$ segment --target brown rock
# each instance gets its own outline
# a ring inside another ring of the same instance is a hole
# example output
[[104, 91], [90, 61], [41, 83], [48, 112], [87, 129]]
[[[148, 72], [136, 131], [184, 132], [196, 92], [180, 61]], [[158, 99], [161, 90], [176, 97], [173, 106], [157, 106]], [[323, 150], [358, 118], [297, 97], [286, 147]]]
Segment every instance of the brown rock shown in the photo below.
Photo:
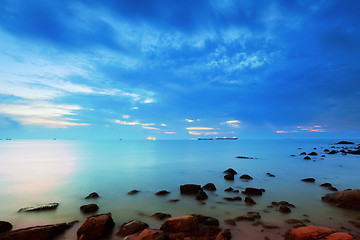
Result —
[[286, 234], [285, 235], [285, 240], [312, 240], [323, 239], [330, 235], [331, 234], [336, 232], [336, 230], [325, 227], [313, 226], [315, 225], [308, 225], [310, 226], [296, 228], [288, 230]]
[[227, 219], [223, 221], [229, 225], [234, 226], [236, 226], [236, 223], [234, 219]]
[[124, 238], [124, 240], [163, 240], [165, 239], [165, 235], [163, 231], [157, 230], [148, 229], [144, 229], [144, 230], [137, 234], [130, 235]]
[[212, 183], [208, 183], [202, 187], [204, 190], [211, 191], [216, 191], [216, 188], [214, 184]]
[[350, 209], [359, 210], [360, 210], [360, 189], [355, 189], [353, 190], [349, 190], [336, 192], [328, 194], [322, 197], [322, 200], [326, 202], [334, 203], [337, 207]]
[[250, 196], [246, 196], [248, 197], [245, 197], [245, 203], [248, 205], [255, 205], [256, 203]]
[[171, 217], [171, 215], [169, 214], [158, 212], [156, 213], [155, 213], [152, 215], [150, 216], [156, 218], [159, 220], [161, 220], [166, 219]]
[[90, 240], [95, 240], [100, 238], [110, 231], [111, 231], [113, 227], [115, 224], [111, 216], [111, 212], [106, 214], [101, 214], [92, 216], [88, 218], [78, 230], [77, 233], [78, 238], [82, 237], [83, 235], [83, 239]]
[[198, 224], [204, 225], [207, 226], [219, 226], [219, 221], [215, 218], [211, 217], [198, 214], [192, 214], [192, 216], [194, 216], [197, 220]]
[[247, 180], [252, 180], [253, 178], [249, 175], [245, 174], [241, 176], [240, 175], [240, 179]]
[[200, 201], [208, 199], [208, 198], [207, 194], [202, 190], [204, 189], [200, 189], [197, 194], [196, 196], [196, 200], [199, 200]]
[[181, 185], [180, 188], [180, 193], [183, 194], [195, 195], [197, 194], [200, 189], [201, 191], [201, 187], [200, 185], [192, 184], [184, 184], [186, 185]]
[[234, 180], [234, 174], [226, 174], [224, 177], [225, 180]]
[[279, 207], [279, 211], [282, 213], [290, 213], [291, 211], [291, 210], [288, 206], [282, 205]]
[[139, 232], [149, 227], [149, 225], [143, 222], [133, 220], [131, 221], [130, 221], [121, 225], [117, 233], [118, 236], [125, 236]]
[[227, 229], [221, 232], [217, 235], [216, 240], [231, 240], [232, 238], [232, 237], [231, 233], [229, 229]]
[[234, 175], [238, 173], [234, 170], [235, 169], [230, 168], [226, 170], [222, 173], [233, 174]]
[[156, 193], [155, 194], [155, 195], [160, 196], [164, 196], [169, 194], [171, 193], [166, 190], [162, 190]]
[[235, 190], [231, 187], [228, 188], [223, 191], [228, 192], [233, 192]]
[[62, 234], [65, 230], [69, 228], [69, 225], [65, 223], [59, 223], [61, 224], [48, 225], [31, 227], [22, 229], [14, 230], [15, 231], [6, 232], [0, 235], [0, 240], [23, 240], [27, 239], [42, 240], [49, 240], [53, 238], [58, 235]]
[[130, 195], [134, 195], [140, 192], [139, 190], [133, 189], [135, 190], [132, 190], [126, 194]]
[[0, 234], [4, 232], [10, 231], [12, 228], [13, 227], [11, 223], [4, 221], [0, 221]]
[[197, 220], [195, 217], [190, 215], [185, 215], [187, 216], [176, 217], [170, 218], [165, 221], [162, 225], [160, 229], [167, 232], [173, 233], [190, 232], [199, 230], [199, 228]]
[[254, 195], [262, 195], [262, 191], [263, 192], [261, 189], [253, 188], [246, 188], [245, 191], [242, 191], [243, 194], [251, 196]]
[[87, 199], [96, 199], [101, 197], [95, 192], [92, 192], [94, 193], [90, 193], [87, 197], [84, 198]]
[[350, 234], [342, 232], [339, 232], [337, 233], [330, 234], [327, 238], [326, 236], [326, 240], [354, 240], [354, 239]]
[[89, 204], [87, 205], [82, 205], [80, 208], [80, 210], [84, 213], [92, 213], [98, 211], [99, 208], [97, 204]]

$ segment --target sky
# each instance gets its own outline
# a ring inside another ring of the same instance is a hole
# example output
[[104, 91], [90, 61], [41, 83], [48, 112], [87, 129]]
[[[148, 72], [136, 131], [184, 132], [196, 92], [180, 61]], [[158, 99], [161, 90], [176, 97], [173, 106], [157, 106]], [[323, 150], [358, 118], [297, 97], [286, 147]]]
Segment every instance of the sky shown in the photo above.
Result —
[[210, 1], [198, 0], [171, 1], [165, 0], [54, 0], [0, 0], [0, 138], [129, 139], [145, 139], [150, 136], [159, 139], [188, 139], [202, 137], [237, 137], [241, 139], [282, 138], [359, 138], [360, 129], [360, 1], [354, 0], [214, 0]]

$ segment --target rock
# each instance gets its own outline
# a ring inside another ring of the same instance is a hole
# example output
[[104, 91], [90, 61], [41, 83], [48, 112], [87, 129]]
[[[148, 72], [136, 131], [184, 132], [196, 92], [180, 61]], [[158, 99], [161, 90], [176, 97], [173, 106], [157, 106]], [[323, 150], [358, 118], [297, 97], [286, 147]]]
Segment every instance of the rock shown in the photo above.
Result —
[[216, 188], [214, 184], [212, 183], [208, 183], [202, 187], [204, 190], [211, 191], [216, 191]]
[[156, 213], [155, 213], [152, 215], [150, 216], [156, 218], [159, 220], [161, 220], [166, 219], [171, 217], [171, 215], [169, 214], [158, 212]]
[[336, 144], [344, 144], [342, 145], [347, 144], [352, 144], [350, 145], [355, 144], [354, 142], [346, 141], [341, 141]]
[[234, 180], [234, 174], [226, 174], [224, 177], [225, 180]]
[[222, 173], [231, 174], [233, 174], [234, 175], [238, 173], [234, 170], [235, 169], [230, 168], [226, 170]]
[[324, 149], [324, 152], [329, 152], [331, 150], [327, 149]]
[[288, 206], [282, 205], [279, 207], [279, 211], [282, 213], [290, 213], [291, 211], [291, 210]]
[[251, 196], [254, 195], [262, 195], [263, 191], [261, 189], [253, 188], [246, 188], [245, 191], [242, 191], [243, 194]]
[[356, 151], [353, 150], [349, 150], [347, 153], [349, 154], [360, 155], [360, 150], [356, 150]]
[[336, 233], [330, 234], [327, 238], [326, 236], [326, 240], [354, 240], [354, 239], [350, 234], [342, 232], [338, 232]]
[[292, 154], [289, 156], [294, 157], [297, 155]]
[[229, 229], [227, 229], [223, 231], [218, 234], [215, 240], [231, 240], [232, 238], [232, 237], [231, 233]]
[[97, 204], [89, 204], [87, 205], [82, 205], [80, 208], [80, 210], [84, 213], [92, 213], [98, 211], [99, 208]]
[[267, 173], [267, 176], [271, 177], [275, 177], [276, 176], [270, 173]]
[[190, 215], [185, 215], [187, 216], [176, 217], [170, 218], [165, 221], [162, 225], [160, 229], [167, 232], [174, 233], [187, 232], [198, 231], [199, 229], [198, 223], [196, 218], [195, 217]]
[[315, 152], [312, 152], [307, 155], [311, 156], [315, 156], [319, 155]]
[[313, 178], [304, 178], [306, 179], [302, 179], [301, 181], [308, 182], [315, 182], [315, 179]]
[[360, 222], [349, 220], [351, 221], [347, 221], [350, 223], [354, 226], [358, 228], [360, 228]]
[[263, 222], [260, 222], [260, 225], [265, 229], [275, 229], [280, 228], [278, 226], [274, 225], [267, 224]]
[[244, 159], [253, 159], [255, 158], [243, 156], [237, 156], [237, 158]]
[[96, 199], [101, 197], [95, 192], [92, 192], [94, 193], [90, 193], [87, 197], [84, 198], [87, 199]]
[[12, 225], [11, 223], [4, 221], [0, 221], [0, 234], [11, 230], [13, 226]]
[[292, 225], [296, 225], [296, 227], [302, 227], [307, 225], [302, 221], [297, 219], [289, 219], [285, 221], [287, 223]]
[[137, 234], [130, 235], [124, 238], [124, 240], [165, 240], [165, 235], [163, 231], [159, 230], [148, 229], [144, 229], [144, 230]]
[[324, 156], [326, 155], [321, 155], [322, 158], [326, 157]]
[[285, 240], [311, 240], [324, 239], [331, 234], [336, 232], [336, 230], [325, 227], [321, 227], [312, 225], [308, 225], [310, 226], [296, 228], [288, 230], [285, 235]]
[[236, 226], [236, 223], [234, 219], [227, 219], [223, 221], [225, 222], [225, 223], [232, 226]]
[[171, 193], [165, 190], [162, 190], [156, 193], [155, 194], [155, 195], [160, 196], [164, 196], [169, 194]]
[[228, 188], [223, 191], [228, 192], [233, 192], [235, 190], [231, 187]]
[[17, 211], [19, 212], [23, 212], [40, 211], [53, 210], [57, 208], [59, 204], [57, 203], [48, 203], [50, 204], [45, 204], [37, 206], [21, 208], [21, 209]]
[[332, 184], [328, 183], [324, 183], [319, 186], [326, 187], [332, 187]]
[[78, 230], [77, 233], [78, 238], [80, 238], [88, 240], [96, 240], [102, 237], [109, 232], [110, 232], [115, 224], [111, 216], [111, 212], [106, 214], [100, 214], [89, 217], [82, 225]]
[[139, 232], [147, 228], [149, 228], [149, 225], [143, 222], [139, 221], [131, 220], [133, 221], [130, 221], [121, 225], [116, 235], [121, 236], [125, 236]]
[[64, 223], [59, 223], [61, 224], [46, 225], [42, 226], [38, 226], [21, 229], [3, 233], [0, 236], [0, 240], [25, 240], [29, 239], [30, 240], [34, 239], [39, 240], [49, 240], [61, 234], [70, 227], [68, 224]]
[[327, 154], [336, 154], [340, 151], [334, 150], [329, 151], [331, 152], [327, 152]]
[[207, 226], [219, 226], [219, 221], [215, 218], [211, 217], [198, 214], [192, 214], [192, 216], [194, 216], [197, 220], [198, 224], [204, 225]]
[[135, 190], [132, 190], [126, 194], [131, 195], [132, 195], [136, 194], [140, 192], [139, 190], [133, 189]]
[[252, 180], [253, 178], [249, 175], [245, 174], [241, 176], [240, 175], [240, 179], [248, 180]]
[[207, 194], [202, 190], [204, 189], [200, 189], [197, 194], [196, 196], [196, 200], [204, 200], [208, 199], [208, 198]]
[[321, 198], [323, 201], [333, 203], [338, 207], [343, 208], [358, 210], [360, 210], [360, 189], [355, 189], [353, 190], [341, 191], [327, 194]]
[[307, 156], [306, 156], [302, 159], [307, 160], [311, 160], [311, 157]]
[[236, 197], [225, 197], [222, 199], [229, 201], [241, 201], [242, 199], [242, 198], [238, 196]]
[[178, 199], [173, 199], [169, 200], [169, 202], [177, 202], [181, 200]]
[[261, 217], [261, 215], [257, 212], [248, 212], [246, 216], [240, 216], [235, 218], [235, 221], [255, 221], [255, 219], [260, 219]]
[[201, 191], [201, 187], [200, 185], [192, 184], [184, 184], [186, 185], [181, 185], [180, 188], [180, 192], [181, 194], [196, 195], [199, 191], [200, 189]]
[[330, 187], [329, 190], [334, 191], [338, 191], [338, 189], [334, 187]]
[[[293, 208], [296, 208], [296, 206], [286, 201], [281, 201], [276, 204], [278, 205], [282, 205]], [[271, 203], [275, 203], [277, 202], [273, 202]]]
[[302, 153], [299, 154], [301, 155], [306, 155], [306, 152], [302, 152]]
[[255, 205], [256, 203], [250, 196], [246, 196], [248, 197], [245, 197], [245, 203], [248, 205]]

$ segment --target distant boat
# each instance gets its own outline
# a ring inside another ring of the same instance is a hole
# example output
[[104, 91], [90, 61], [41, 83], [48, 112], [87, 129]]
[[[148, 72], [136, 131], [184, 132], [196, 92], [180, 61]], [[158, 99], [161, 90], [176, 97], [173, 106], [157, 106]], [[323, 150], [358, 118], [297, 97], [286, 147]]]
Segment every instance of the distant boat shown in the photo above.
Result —
[[211, 137], [209, 138], [199, 138], [196, 140], [213, 140], [213, 138]]
[[148, 137], [147, 140], [156, 140], [156, 138], [154, 137]]
[[236, 140], [239, 138], [235, 137], [216, 137], [216, 140]]

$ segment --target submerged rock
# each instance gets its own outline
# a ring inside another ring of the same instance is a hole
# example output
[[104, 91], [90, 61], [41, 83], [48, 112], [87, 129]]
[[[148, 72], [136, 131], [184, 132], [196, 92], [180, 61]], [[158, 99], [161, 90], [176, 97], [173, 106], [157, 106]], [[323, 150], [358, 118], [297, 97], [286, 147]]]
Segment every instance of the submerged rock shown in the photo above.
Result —
[[282, 205], [279, 207], [279, 211], [282, 213], [290, 213], [291, 211], [291, 210], [288, 206], [284, 205]]
[[37, 206], [21, 208], [21, 209], [17, 211], [20, 212], [25, 212], [40, 211], [53, 210], [57, 208], [59, 204], [60, 203], [47, 203], [49, 204], [45, 204]]
[[225, 197], [222, 199], [229, 201], [241, 201], [242, 199], [242, 198], [238, 196], [236, 197]]
[[343, 145], [348, 144], [352, 145], [356, 143], [348, 141], [347, 141], [341, 141], [336, 144], [342, 144]]
[[249, 175], [245, 174], [241, 176], [240, 175], [240, 179], [248, 180], [252, 180], [253, 178]]
[[302, 179], [301, 181], [306, 182], [315, 182], [315, 179], [313, 178], [304, 178], [306, 179]]
[[307, 156], [306, 157], [305, 155], [304, 160], [311, 160], [311, 157]]
[[132, 220], [132, 221], [127, 222], [123, 224], [120, 226], [118, 231], [116, 234], [116, 235], [121, 236], [125, 236], [139, 232], [147, 228], [149, 228], [149, 225], [143, 222], [139, 221]]
[[234, 180], [234, 174], [226, 174], [224, 177], [225, 180]]
[[315, 152], [312, 152], [307, 155], [311, 156], [315, 156], [319, 155]]
[[256, 203], [250, 196], [246, 196], [248, 197], [245, 197], [245, 203], [248, 205], [255, 205]]
[[267, 173], [267, 176], [271, 177], [275, 177], [276, 176], [270, 173]]
[[239, 156], [237, 156], [237, 158], [244, 159], [255, 159], [253, 157]]
[[204, 200], [208, 199], [208, 198], [207, 194], [202, 190], [204, 189], [200, 189], [197, 194], [196, 196], [196, 200]]
[[262, 195], [263, 191], [263, 189], [251, 188], [247, 188], [243, 191], [242, 192], [243, 194], [251, 196], [254, 195]]
[[202, 187], [204, 190], [211, 191], [216, 191], [216, 188], [214, 184], [212, 183], [208, 183]]
[[180, 193], [182, 194], [195, 195], [197, 194], [200, 189], [201, 191], [201, 186], [196, 184], [184, 184], [186, 185], [181, 185], [180, 188]]
[[86, 197], [84, 198], [87, 199], [96, 199], [101, 197], [95, 192], [93, 192], [91, 193]]
[[360, 210], [360, 189], [356, 189], [352, 190], [348, 190], [342, 191], [326, 194], [326, 195], [322, 197], [322, 200], [326, 202], [333, 203], [338, 207], [343, 208], [358, 210]]
[[11, 223], [4, 221], [0, 221], [0, 234], [11, 230], [13, 226], [12, 225]]
[[92, 213], [98, 211], [99, 208], [97, 204], [89, 204], [87, 205], [82, 205], [80, 208], [80, 210], [84, 213]]
[[234, 219], [225, 219], [224, 222], [229, 225], [234, 226], [236, 226], [236, 223]]
[[233, 192], [235, 190], [231, 187], [228, 188], [223, 191], [228, 192]]
[[80, 238], [88, 240], [95, 240], [99, 239], [111, 231], [115, 224], [111, 216], [111, 212], [106, 214], [101, 214], [92, 216], [87, 219], [78, 230], [77, 233], [78, 238]]
[[135, 190], [132, 190], [126, 194], [131, 195], [132, 195], [136, 194], [140, 192], [139, 190], [133, 189]]
[[160, 196], [164, 196], [169, 194], [171, 193], [166, 190], [162, 190], [156, 193], [155, 194], [155, 195]]
[[230, 168], [226, 170], [222, 173], [233, 174], [234, 174], [234, 175], [238, 173], [234, 170], [235, 169]]
[[156, 218], [159, 220], [161, 220], [166, 219], [171, 217], [171, 215], [166, 213], [156, 212], [158, 213], [154, 213], [154, 214], [150, 216]]

